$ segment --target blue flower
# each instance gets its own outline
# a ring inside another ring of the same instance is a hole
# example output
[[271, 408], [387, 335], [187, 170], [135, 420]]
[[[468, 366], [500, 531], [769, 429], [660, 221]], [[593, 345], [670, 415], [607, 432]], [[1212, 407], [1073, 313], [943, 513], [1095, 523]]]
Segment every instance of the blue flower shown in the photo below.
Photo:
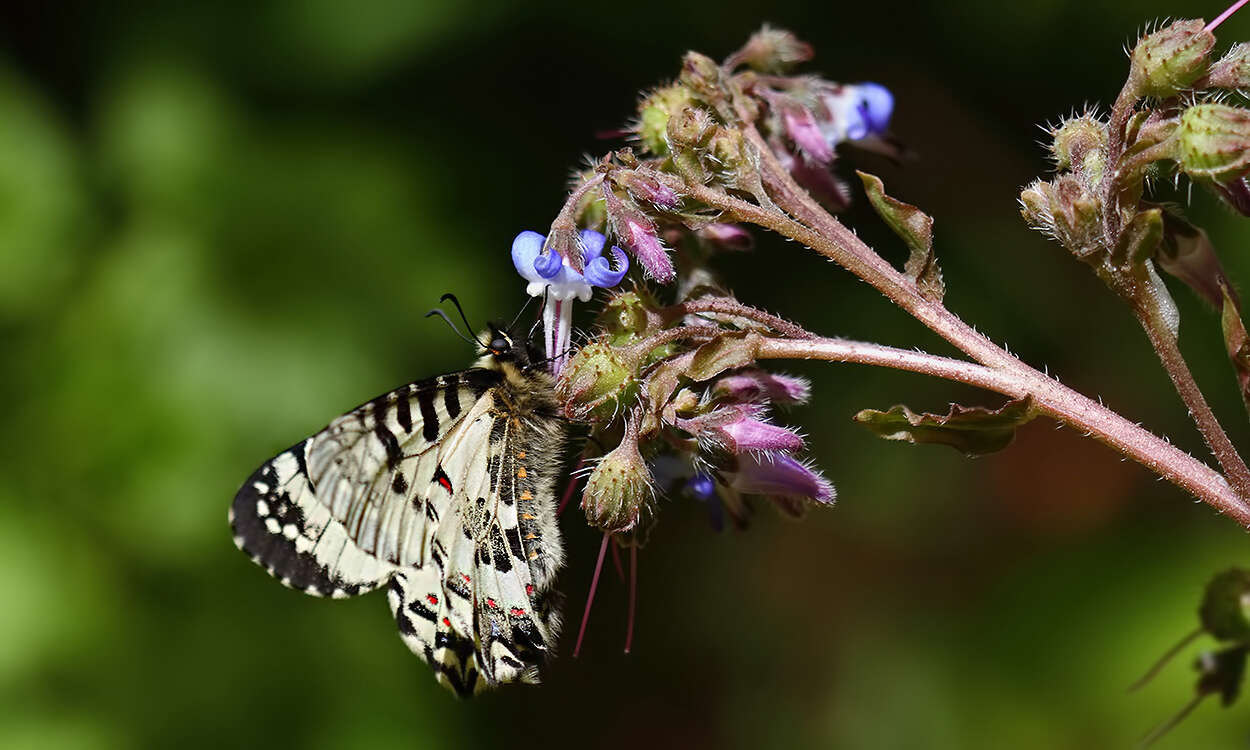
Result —
[[552, 251], [544, 252], [545, 236], [533, 231], [522, 231], [513, 241], [511, 252], [513, 263], [518, 273], [528, 281], [527, 292], [532, 296], [540, 296], [545, 293], [557, 300], [568, 300], [575, 297], [582, 301], [589, 301], [595, 287], [608, 288], [619, 284], [629, 269], [628, 256], [619, 248], [614, 246], [609, 250], [615, 260], [616, 270], [603, 252], [606, 239], [601, 233], [589, 229], [578, 232], [578, 240], [584, 262], [584, 271], [580, 273], [570, 267], [567, 259]]
[[879, 84], [866, 82], [858, 84], [831, 87], [818, 98], [825, 109], [826, 118], [818, 118], [823, 135], [834, 145], [844, 140], [856, 140], [884, 132], [888, 127], [893, 112], [894, 100], [890, 91]]

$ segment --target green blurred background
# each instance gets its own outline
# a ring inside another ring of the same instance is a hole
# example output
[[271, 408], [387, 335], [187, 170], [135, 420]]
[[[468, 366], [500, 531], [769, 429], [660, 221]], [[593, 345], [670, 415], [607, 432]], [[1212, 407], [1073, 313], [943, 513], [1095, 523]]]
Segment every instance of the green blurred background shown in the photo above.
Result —
[[[794, 28], [817, 46], [816, 69], [836, 80], [880, 80], [898, 94], [895, 130], [920, 156], [903, 169], [868, 158], [893, 193], [934, 213], [950, 306], [1026, 359], [1206, 456], [1134, 322], [1083, 268], [1021, 224], [1016, 190], [1044, 168], [1036, 124], [1114, 95], [1127, 67], [1120, 46], [1154, 16], [1217, 15], [1222, 4], [1094, 0], [886, 4], [789, 3], [637, 1], [630, 4], [274, 1], [266, 2], [11, 3], [0, 14], [0, 384], [7, 395], [0, 456], [0, 747], [657, 747], [1034, 748], [1126, 746], [1191, 695], [1190, 651], [1144, 691], [1128, 696], [1124, 688], [1195, 621], [1205, 578], [1229, 564], [1250, 564], [1250, 543], [1240, 528], [1102, 447], [1038, 421], [1008, 451], [972, 462], [944, 449], [879, 442], [848, 420], [858, 408], [995, 402], [978, 392], [901, 373], [793, 364], [815, 382], [815, 403], [789, 416], [809, 434], [813, 456], [839, 488], [839, 505], [794, 524], [762, 511], [748, 533], [713, 533], [701, 508], [672, 501], [643, 556], [635, 654], [623, 656], [625, 587], [607, 575], [578, 661], [567, 637], [541, 688], [512, 688], [465, 703], [454, 700], [400, 641], [380, 594], [343, 602], [316, 601], [281, 588], [233, 548], [224, 515], [236, 488], [258, 463], [357, 403], [405, 381], [466, 366], [472, 353], [443, 326], [420, 317], [446, 290], [457, 292], [474, 318], [510, 318], [525, 298], [506, 256], [513, 234], [551, 221], [570, 165], [609, 146], [595, 136], [630, 117], [636, 90], [672, 75], [687, 47], [722, 57], [763, 21]], [[949, 351], [863, 284], [793, 245], [769, 242], [723, 266], [740, 297], [824, 332]], [[1185, 351], [1239, 446], [1250, 437], [1213, 314], [1177, 284]], [[1212, 700], [1160, 746], [1245, 747], [1250, 734], [1245, 707], [1222, 711]], [[1250, 226], [1195, 193], [1191, 214], [1208, 228], [1234, 279], [1250, 279]], [[568, 629], [575, 631], [599, 539], [574, 514], [566, 514]], [[903, 252], [860, 208], [848, 220], [892, 258]], [[1250, 39], [1250, 15], [1223, 26], [1222, 40]]]

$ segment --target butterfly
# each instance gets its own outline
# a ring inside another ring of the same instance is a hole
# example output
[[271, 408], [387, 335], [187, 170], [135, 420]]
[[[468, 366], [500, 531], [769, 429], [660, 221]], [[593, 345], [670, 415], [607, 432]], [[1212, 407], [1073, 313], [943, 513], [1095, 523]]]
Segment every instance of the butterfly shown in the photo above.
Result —
[[464, 698], [505, 682], [538, 682], [540, 665], [553, 649], [560, 627], [559, 596], [552, 584], [564, 558], [553, 496], [568, 424], [559, 413], [552, 376], [532, 365], [539, 358], [503, 328], [491, 324], [485, 352], [475, 368], [412, 383], [378, 397], [337, 418], [324, 429], [261, 465], [236, 493], [229, 515], [236, 545], [283, 584], [315, 596], [346, 598], [387, 586], [388, 602], [404, 644], [434, 668], [437, 680]]

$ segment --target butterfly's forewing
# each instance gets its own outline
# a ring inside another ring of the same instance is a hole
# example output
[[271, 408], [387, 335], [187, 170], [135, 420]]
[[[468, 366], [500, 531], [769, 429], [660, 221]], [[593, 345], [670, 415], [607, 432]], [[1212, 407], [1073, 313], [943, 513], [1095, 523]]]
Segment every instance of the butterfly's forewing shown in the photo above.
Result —
[[536, 395], [492, 370], [478, 369], [412, 384], [370, 402], [334, 421], [326, 429], [262, 466], [237, 494], [231, 514], [237, 545], [284, 583], [317, 595], [350, 596], [390, 582], [389, 601], [405, 643], [437, 670], [440, 680], [462, 695], [502, 682], [537, 680], [537, 665], [555, 638], [557, 618], [549, 585], [562, 558], [554, 516], [554, 468], [563, 431], [549, 413], [549, 382], [535, 376]]

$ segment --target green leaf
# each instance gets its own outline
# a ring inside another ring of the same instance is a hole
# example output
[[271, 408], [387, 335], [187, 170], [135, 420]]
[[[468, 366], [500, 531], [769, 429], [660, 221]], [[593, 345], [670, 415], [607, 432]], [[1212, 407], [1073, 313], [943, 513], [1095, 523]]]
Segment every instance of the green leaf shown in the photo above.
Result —
[[718, 337], [700, 346], [695, 352], [686, 376], [697, 382], [705, 381], [725, 371], [753, 364], [756, 360], [760, 336], [750, 333], [729, 333]]
[[1030, 397], [1008, 402], [998, 409], [979, 407], [965, 407], [954, 403], [946, 416], [914, 412], [904, 405], [897, 405], [886, 411], [866, 409], [856, 414], [854, 419], [882, 438], [917, 443], [930, 443], [948, 445], [971, 457], [995, 452], [1004, 448], [1011, 442], [1018, 427], [1038, 416]]
[[903, 269], [916, 284], [922, 296], [932, 301], [940, 302], [944, 294], [944, 284], [932, 245], [932, 235], [933, 219], [915, 206], [894, 199], [885, 194], [883, 183], [878, 177], [858, 170], [871, 205], [888, 226], [907, 244], [910, 253]]

